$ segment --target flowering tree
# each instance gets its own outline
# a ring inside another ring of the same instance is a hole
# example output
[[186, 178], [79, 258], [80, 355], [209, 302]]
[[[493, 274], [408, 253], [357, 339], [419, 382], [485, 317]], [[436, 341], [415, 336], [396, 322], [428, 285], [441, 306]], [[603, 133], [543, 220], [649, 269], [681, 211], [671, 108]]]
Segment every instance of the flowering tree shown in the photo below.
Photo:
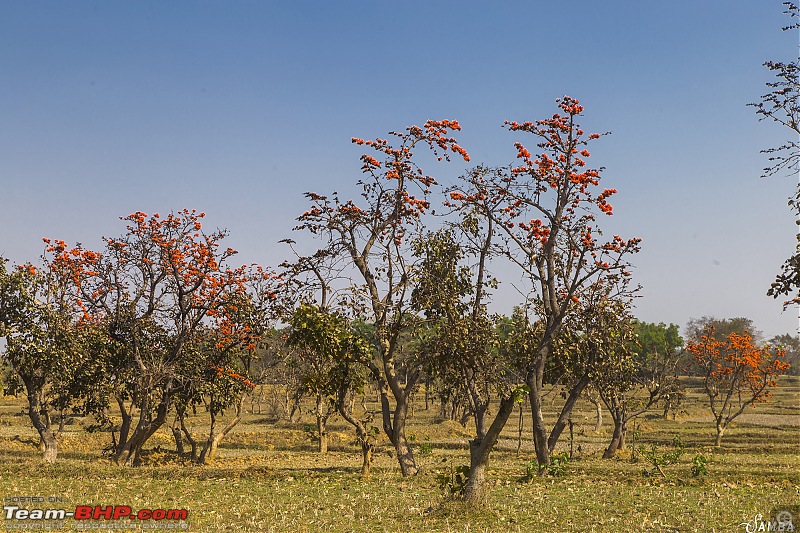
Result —
[[505, 171], [487, 174], [479, 187], [450, 193], [451, 201], [476, 205], [488, 199], [491, 209], [485, 210], [483, 216], [491, 218], [504, 237], [501, 253], [518, 266], [531, 283], [530, 307], [538, 313], [536, 342], [531, 344], [522, 368], [529, 389], [537, 460], [541, 467], [549, 462], [550, 454], [567, 420], [574, 401], [567, 402], [549, 436], [542, 415], [542, 400], [545, 370], [554, 343], [573, 304], [580, 301], [586, 291], [600, 282], [610, 285], [629, 275], [627, 256], [638, 251], [640, 238], [624, 239], [618, 235], [604, 241], [596, 220], [598, 214], [611, 215], [613, 210], [607, 199], [616, 193], [615, 189], [599, 189], [600, 170], [588, 167], [588, 143], [599, 138], [599, 134], [586, 135], [577, 122], [584, 109], [574, 98], [565, 97], [557, 101], [559, 111], [547, 119], [524, 123], [506, 122], [508, 130], [533, 135], [541, 152], [534, 157], [521, 141], [514, 143], [520, 163]]
[[[75, 290], [80, 286], [82, 269], [92, 269], [100, 255], [79, 246], [68, 249], [64, 242], [44, 239], [47, 245], [40, 269], [29, 262], [7, 271], [5, 259], [0, 258], [0, 336], [7, 340], [2, 364], [10, 366], [12, 371], [6, 384], [6, 392], [13, 393], [24, 390], [28, 400], [28, 412], [32, 423], [40, 436], [44, 459], [54, 463], [58, 453], [57, 436], [65, 421], [65, 412], [72, 402], [82, 393], [80, 377], [86, 369], [86, 347], [96, 341], [97, 330], [83, 302], [74, 298]], [[57, 411], [60, 415], [59, 429], [52, 426], [53, 416]]]
[[0, 257], [0, 336], [5, 338], [6, 344], [2, 359], [3, 365], [11, 368], [5, 384], [5, 392], [11, 394], [24, 390], [28, 401], [28, 413], [34, 428], [38, 431], [46, 462], [55, 462], [58, 453], [57, 436], [58, 430], [52, 425], [53, 411], [62, 413], [70, 401], [69, 384], [74, 363], [72, 356], [76, 340], [73, 308], [62, 306], [53, 284], [53, 277], [31, 265], [23, 265], [8, 271], [5, 260]]
[[[770, 176], [785, 170], [794, 176], [800, 169], [800, 145], [797, 139], [800, 132], [800, 57], [787, 62], [775, 61], [768, 61], [763, 64], [775, 75], [775, 80], [766, 84], [770, 92], [762, 96], [760, 102], [749, 104], [755, 108], [760, 120], [771, 120], [789, 129], [792, 136], [782, 146], [761, 150], [769, 156], [769, 166], [764, 169], [763, 177]], [[785, 307], [791, 304], [800, 304], [800, 233], [798, 233], [795, 252], [784, 264], [781, 272], [768, 290], [768, 295], [777, 298], [789, 295], [789, 300], [784, 302]], [[787, 8], [785, 12], [794, 22], [783, 28], [784, 31], [800, 29], [800, 24], [795, 20], [800, 14], [797, 4], [790, 2], [783, 2]], [[800, 223], [800, 181], [796, 193], [789, 199], [789, 203]]]
[[142, 445], [165, 423], [173, 398], [186, 384], [178, 377], [182, 358], [192, 356], [188, 349], [204, 320], [221, 310], [230, 294], [245, 292], [246, 268], [227, 268], [226, 261], [237, 252], [230, 248], [220, 249], [220, 243], [227, 233], [221, 229], [207, 234], [202, 228], [203, 214], [189, 209], [163, 217], [137, 212], [121, 219], [128, 223], [126, 234], [119, 238], [106, 238], [106, 248], [96, 265], [89, 269], [76, 267], [81, 279], [79, 297], [93, 316], [102, 321], [113, 344], [97, 357], [115, 377], [111, 385], [104, 384], [95, 403], [98, 412], [105, 412], [105, 404], [113, 397], [122, 417], [114, 452], [115, 459], [125, 464], [140, 464]]
[[405, 425], [410, 395], [420, 376], [418, 364], [403, 365], [399, 359], [398, 340], [408, 321], [407, 311], [411, 290], [410, 284], [414, 265], [409, 242], [420, 227], [420, 220], [430, 206], [425, 197], [435, 183], [434, 178], [425, 174], [413, 161], [414, 149], [419, 146], [428, 146], [439, 159], [447, 159], [451, 151], [468, 161], [466, 152], [448, 133], [461, 128], [455, 120], [427, 121], [423, 127], [411, 126], [404, 132], [391, 132], [399, 144], [396, 148], [386, 139], [367, 140], [352, 138], [353, 143], [372, 149], [375, 155], [365, 154], [361, 156], [363, 177], [358, 183], [363, 189], [359, 206], [353, 201], [341, 201], [336, 193], [329, 197], [313, 193], [305, 194], [313, 206], [298, 218], [297, 230], [305, 230], [325, 240], [325, 254], [334, 258], [347, 257], [355, 270], [353, 312], [375, 325], [378, 349], [377, 361], [370, 361], [369, 368], [380, 392], [384, 431], [394, 446], [403, 476], [415, 475], [418, 469], [405, 435]]
[[[245, 271], [244, 291], [239, 283], [231, 286], [229, 292], [222, 295], [223, 305], [219, 308], [208, 311], [213, 321], [207, 326], [199, 329], [193, 342], [194, 356], [181, 358], [186, 372], [182, 370], [176, 374], [182, 382], [179, 395], [184, 396], [189, 393], [189, 402], [203, 403], [210, 419], [208, 435], [197, 460], [202, 464], [214, 459], [220, 442], [241, 420], [245, 401], [256, 385], [252, 369], [259, 352], [268, 348], [271, 332], [283, 310], [283, 302], [281, 298], [283, 281], [280, 277], [255, 264]], [[233, 410], [233, 416], [223, 423], [222, 417], [226, 410]], [[180, 417], [181, 431], [191, 440]]]
[[770, 350], [769, 346], [759, 347], [754, 344], [750, 335], [732, 333], [725, 339], [717, 340], [713, 327], [709, 327], [699, 338], [693, 339], [686, 345], [686, 350], [693, 355], [695, 364], [700, 368], [703, 379], [704, 390], [709, 398], [709, 405], [715, 420], [716, 432], [715, 446], [720, 446], [723, 435], [728, 425], [744, 411], [747, 406], [766, 401], [771, 395], [771, 390], [777, 387], [777, 375], [788, 369], [789, 364], [784, 361], [785, 350]]

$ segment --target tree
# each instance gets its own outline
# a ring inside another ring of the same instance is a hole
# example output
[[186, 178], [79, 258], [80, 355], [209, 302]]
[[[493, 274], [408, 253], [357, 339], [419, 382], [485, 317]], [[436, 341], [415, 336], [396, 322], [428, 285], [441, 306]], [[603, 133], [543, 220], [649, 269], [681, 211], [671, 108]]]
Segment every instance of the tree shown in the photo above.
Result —
[[777, 376], [790, 367], [783, 359], [785, 350], [770, 350], [769, 346], [757, 347], [749, 334], [730, 333], [726, 338], [717, 337], [713, 327], [708, 327], [700, 337], [690, 340], [686, 347], [687, 351], [693, 355], [695, 363], [702, 371], [704, 390], [709, 399], [709, 405], [715, 420], [716, 434], [715, 446], [720, 446], [723, 435], [728, 425], [744, 411], [747, 406], [766, 401], [771, 395], [771, 390], [777, 387]]
[[[764, 169], [763, 178], [786, 170], [791, 175], [796, 174], [800, 168], [800, 143], [796, 140], [800, 132], [800, 81], [797, 77], [800, 73], [800, 57], [787, 62], [766, 61], [764, 65], [774, 76], [774, 81], [765, 83], [770, 91], [762, 96], [760, 102], [748, 104], [755, 108], [760, 120], [771, 120], [789, 129], [794, 137], [788, 139], [782, 146], [761, 150], [769, 156], [769, 165]], [[800, 233], [798, 231], [795, 252], [783, 265], [781, 273], [777, 275], [767, 294], [776, 298], [788, 295], [791, 299], [784, 302], [784, 307], [793, 304], [800, 304]], [[785, 12], [794, 22], [783, 28], [783, 31], [800, 29], [800, 23], [794, 21], [800, 14], [798, 6], [791, 2], [783, 2], [787, 8]], [[800, 225], [800, 182], [798, 182], [796, 192], [788, 201]]]
[[419, 364], [409, 364], [403, 369], [403, 361], [398, 360], [398, 340], [409, 319], [408, 308], [413, 265], [409, 242], [420, 227], [420, 220], [430, 206], [425, 196], [436, 182], [433, 177], [426, 175], [413, 161], [414, 148], [427, 145], [439, 159], [447, 159], [450, 151], [468, 160], [468, 155], [448, 133], [461, 128], [456, 121], [427, 121], [423, 127], [411, 126], [404, 132], [391, 132], [400, 144], [394, 148], [387, 139], [366, 140], [354, 138], [353, 143], [373, 149], [378, 157], [367, 154], [361, 155], [363, 178], [358, 183], [363, 189], [360, 207], [353, 200], [342, 202], [336, 192], [330, 198], [313, 192], [305, 195], [314, 205], [298, 218], [299, 224], [295, 229], [308, 231], [324, 240], [323, 252], [335, 259], [345, 257], [351, 261], [357, 281], [352, 281], [355, 297], [352, 303], [353, 314], [374, 324], [378, 348], [377, 361], [370, 361], [369, 368], [380, 390], [383, 429], [395, 448], [402, 473], [406, 476], [415, 475], [418, 470], [405, 435], [405, 426], [410, 396], [420, 376]]
[[[214, 459], [220, 442], [241, 420], [246, 399], [255, 386], [252, 367], [259, 350], [264, 350], [269, 339], [269, 334], [280, 316], [284, 305], [278, 295], [283, 293], [281, 278], [259, 266], [251, 266], [246, 273], [243, 292], [241, 284], [233, 286], [222, 297], [225, 303], [218, 309], [208, 311], [214, 322], [208, 327], [199, 328], [194, 344], [197, 350], [195, 357], [182, 358], [183, 363], [191, 366], [187, 372], [178, 371], [179, 378], [186, 381], [180, 388], [180, 396], [189, 391], [194, 391], [193, 402], [204, 403], [210, 418], [209, 433], [198, 459], [201, 464]], [[234, 415], [223, 426], [219, 426], [223, 413], [233, 407]]]
[[645, 375], [651, 381], [658, 382], [661, 389], [661, 400], [664, 406], [663, 416], [665, 420], [669, 413], [680, 406], [684, 393], [677, 377], [677, 366], [683, 358], [682, 351], [684, 340], [680, 335], [678, 326], [674, 323], [668, 326], [663, 323], [649, 323], [636, 321], [634, 325], [636, 338], [636, 342], [633, 349]]
[[297, 348], [297, 364], [301, 377], [300, 387], [314, 398], [314, 413], [317, 423], [318, 449], [319, 453], [327, 453], [328, 446], [327, 435], [327, 420], [336, 410], [339, 384], [332, 378], [337, 372], [342, 350], [341, 344], [342, 326], [340, 318], [316, 306], [304, 304], [295, 310], [290, 322], [291, 330], [288, 339], [289, 345]]
[[75, 395], [72, 385], [72, 377], [79, 362], [77, 355], [80, 337], [76, 321], [78, 310], [65, 295], [65, 284], [70, 282], [52, 261], [39, 270], [30, 263], [7, 270], [5, 259], [0, 258], [0, 337], [5, 338], [6, 344], [2, 358], [3, 366], [11, 367], [5, 385], [6, 395], [24, 391], [28, 401], [28, 416], [39, 435], [45, 462], [55, 462], [58, 452], [58, 429], [53, 426], [53, 415], [59, 411], [63, 427], [65, 412]]
[[327, 439], [326, 422], [334, 410], [340, 412], [347, 422], [354, 426], [363, 453], [362, 476], [369, 476], [374, 442], [363, 420], [356, 417], [349, 408], [347, 400], [350, 394], [363, 386], [364, 377], [358, 368], [371, 358], [372, 350], [366, 339], [352, 332], [343, 317], [314, 304], [301, 304], [291, 318], [291, 332], [288, 339], [289, 344], [298, 349], [305, 390], [314, 395], [320, 453], [327, 453]]
[[480, 190], [466, 194], [456, 191], [450, 193], [453, 202], [471, 202], [476, 193], [479, 202], [483, 196], [492, 200], [492, 209], [486, 214], [504, 234], [503, 254], [518, 267], [531, 283], [530, 307], [538, 312], [540, 334], [527, 353], [524, 370], [526, 383], [530, 390], [536, 458], [540, 466], [548, 464], [551, 452], [569, 415], [569, 404], [563, 410], [549, 437], [542, 412], [545, 370], [553, 345], [570, 310], [570, 304], [580, 299], [587, 288], [603, 279], [610, 281], [629, 275], [627, 256], [638, 251], [640, 238], [624, 239], [616, 235], [606, 241], [600, 240], [602, 233], [596, 224], [597, 213], [611, 215], [613, 210], [607, 199], [617, 192], [613, 189], [598, 190], [601, 170], [586, 167], [590, 154], [586, 147], [589, 142], [599, 138], [600, 134], [586, 135], [577, 122], [584, 109], [575, 99], [566, 96], [556, 101], [560, 111], [547, 119], [525, 123], [505, 122], [510, 131], [533, 135], [541, 152], [535, 158], [522, 142], [515, 143], [519, 165], [487, 176]]
[[98, 363], [115, 378], [110, 386], [103, 384], [94, 403], [98, 414], [106, 413], [112, 397], [120, 411], [119, 440], [114, 442], [114, 459], [129, 465], [140, 465], [142, 446], [165, 422], [175, 396], [186, 384], [178, 375], [183, 358], [196, 356], [193, 351], [185, 348], [192, 344], [204, 321], [223, 308], [230, 293], [245, 292], [246, 273], [244, 267], [230, 269], [226, 261], [236, 253], [232, 248], [220, 249], [220, 243], [228, 233], [222, 229], [207, 233], [202, 228], [203, 213], [186, 209], [162, 218], [156, 213], [150, 216], [137, 212], [121, 219], [127, 223], [127, 231], [122, 237], [106, 239], [106, 247], [97, 264], [91, 269], [78, 269], [81, 282], [78, 297], [103, 324], [113, 344], [103, 353], [97, 354]]
[[756, 342], [762, 340], [763, 336], [762, 332], [757, 328], [751, 319], [744, 317], [740, 317], [721, 319], [711, 316], [705, 316], [700, 318], [691, 318], [687, 324], [686, 329], [686, 334], [688, 338], [698, 338], [710, 328], [713, 328], [718, 338], [725, 338], [731, 333], [736, 333], [740, 335], [749, 335]]
[[[422, 258], [412, 297], [414, 307], [424, 312], [429, 331], [421, 345], [421, 352], [430, 373], [449, 385], [450, 393], [465, 397], [475, 423], [475, 438], [469, 441], [470, 459], [470, 471], [464, 490], [464, 498], [474, 504], [483, 504], [486, 472], [491, 452], [517, 401], [521, 399], [523, 389], [517, 386], [512, 367], [499, 349], [496, 320], [487, 315], [485, 304], [487, 288], [495, 284], [487, 270], [491, 241], [494, 236], [491, 220], [476, 218], [471, 210], [462, 210], [462, 222], [459, 226], [464, 239], [460, 243], [453, 228], [431, 232], [416, 242], [416, 254]], [[462, 264], [467, 252], [474, 252], [477, 257], [474, 280], [470, 268]], [[489, 416], [490, 402], [499, 395], [500, 404], [493, 419]]]
[[593, 381], [614, 422], [614, 429], [611, 441], [604, 453], [604, 459], [613, 457], [617, 450], [625, 447], [627, 428], [629, 421], [644, 414], [659, 402], [679, 392], [678, 367], [681, 357], [682, 340], [677, 334], [677, 325], [651, 324], [636, 322], [622, 310], [607, 309], [606, 318], [601, 324], [605, 327], [597, 333], [603, 341], [600, 348], [608, 353], [593, 370]]
[[[55, 462], [58, 451], [57, 437], [64, 424], [68, 408], [80, 393], [77, 376], [84, 368], [83, 353], [85, 347], [97, 332], [83, 305], [71, 297], [75, 286], [80, 280], [72, 266], [76, 264], [93, 265], [99, 255], [79, 246], [68, 250], [64, 242], [58, 240], [55, 245], [49, 245], [42, 257], [43, 267], [37, 268], [29, 262], [7, 271], [5, 259], [0, 258], [0, 336], [7, 340], [2, 364], [12, 367], [4, 391], [10, 395], [24, 390], [28, 401], [28, 414], [39, 435], [45, 461]], [[59, 427], [52, 426], [55, 413], [61, 414]]]

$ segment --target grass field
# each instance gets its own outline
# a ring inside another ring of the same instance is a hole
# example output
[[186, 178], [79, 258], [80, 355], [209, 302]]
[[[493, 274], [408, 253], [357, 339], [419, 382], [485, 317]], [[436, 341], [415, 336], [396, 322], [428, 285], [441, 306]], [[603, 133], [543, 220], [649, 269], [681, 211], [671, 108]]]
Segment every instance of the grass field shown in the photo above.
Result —
[[[574, 456], [560, 475], [526, 477], [526, 466], [532, 455], [528, 416], [521, 451], [517, 454], [517, 414], [513, 415], [491, 459], [489, 499], [483, 509], [470, 508], [447, 496], [438, 479], [469, 460], [466, 445], [471, 430], [417, 406], [406, 433], [412, 438], [421, 473], [412, 479], [402, 479], [387, 440], [380, 441], [371, 479], [359, 479], [360, 458], [350, 428], [338, 420], [331, 421], [331, 451], [323, 456], [316, 453], [308, 416], [295, 425], [251, 413], [221, 444], [219, 457], [209, 466], [195, 466], [176, 456], [171, 436], [166, 429], [153, 437], [143, 468], [119, 467], [103, 457], [100, 450], [110, 441], [108, 433], [86, 433], [79, 419], [62, 434], [59, 461], [51, 466], [40, 461], [36, 436], [23, 413], [21, 399], [5, 397], [0, 402], [0, 493], [8, 506], [73, 509], [77, 505], [128, 505], [134, 509], [188, 509], [187, 521], [160, 525], [182, 526], [184, 531], [329, 531], [340, 532], [451, 531], [490, 532], [513, 531], [744, 531], [757, 514], [800, 504], [800, 379], [784, 379], [772, 400], [746, 412], [727, 432], [721, 449], [713, 449], [714, 428], [700, 396], [691, 393], [677, 419], [663, 420], [654, 414], [640, 419], [629, 431], [629, 446], [635, 434], [637, 444], [661, 454], [675, 450], [673, 439], [679, 436], [686, 449], [676, 464], [663, 466], [664, 476], [639, 454], [631, 454], [631, 446], [612, 461], [599, 458], [612, 432], [608, 418], [600, 432], [594, 433], [594, 412], [592, 404], [580, 404], [575, 415]], [[91, 524], [95, 531], [118, 523], [65, 520], [63, 530]], [[705, 475], [694, 476], [691, 470], [697, 454], [710, 458]], [[53, 498], [53, 503], [18, 503], [21, 497]], [[569, 434], [563, 435], [558, 452], [569, 448]], [[18, 522], [4, 519], [5, 529], [13, 529]], [[139, 522], [123, 521], [119, 524], [131, 529]], [[201, 430], [202, 415], [191, 421]]]

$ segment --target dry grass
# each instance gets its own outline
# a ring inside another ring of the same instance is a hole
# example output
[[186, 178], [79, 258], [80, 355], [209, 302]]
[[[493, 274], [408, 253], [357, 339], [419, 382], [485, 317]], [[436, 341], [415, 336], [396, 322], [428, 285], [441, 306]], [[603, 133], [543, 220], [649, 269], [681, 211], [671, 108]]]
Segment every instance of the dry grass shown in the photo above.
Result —
[[[360, 459], [349, 426], [333, 420], [331, 450], [326, 456], [317, 455], [308, 417], [295, 424], [268, 422], [263, 415], [250, 415], [223, 443], [218, 460], [203, 468], [176, 456], [171, 436], [164, 430], [154, 437], [144, 468], [122, 468], [103, 458], [99, 451], [109, 440], [108, 434], [87, 434], [79, 421], [66, 427], [59, 463], [47, 466], [40, 461], [34, 434], [15, 399], [5, 397], [0, 406], [0, 492], [4, 498], [19, 496], [58, 496], [73, 505], [129, 505], [134, 508], [189, 508], [188, 531], [549, 531], [738, 531], [738, 525], [781, 505], [795, 504], [800, 498], [800, 465], [797, 429], [800, 412], [800, 382], [797, 378], [784, 384], [772, 402], [747, 413], [728, 432], [720, 450], [711, 449], [714, 435], [700, 395], [692, 394], [678, 419], [642, 418], [634, 429], [639, 443], [668, 452], [674, 437], [679, 435], [687, 449], [677, 464], [663, 467], [666, 479], [628, 449], [615, 460], [601, 460], [600, 453], [610, 437], [608, 423], [595, 434], [593, 406], [581, 404], [575, 415], [575, 449], [582, 447], [562, 477], [525, 478], [525, 465], [533, 453], [527, 424], [520, 456], [516, 456], [516, 420], [513, 416], [494, 454], [489, 477], [492, 486], [484, 509], [470, 508], [444, 495], [436, 476], [468, 462], [466, 442], [471, 432], [453, 421], [445, 421], [418, 406], [408, 428], [422, 473], [411, 480], [401, 478], [386, 438], [381, 439], [371, 480], [359, 480]], [[691, 460], [697, 453], [712, 457], [707, 476], [692, 477]], [[192, 421], [199, 433], [203, 422], [201, 415]], [[563, 435], [559, 450], [568, 448], [568, 434]]]

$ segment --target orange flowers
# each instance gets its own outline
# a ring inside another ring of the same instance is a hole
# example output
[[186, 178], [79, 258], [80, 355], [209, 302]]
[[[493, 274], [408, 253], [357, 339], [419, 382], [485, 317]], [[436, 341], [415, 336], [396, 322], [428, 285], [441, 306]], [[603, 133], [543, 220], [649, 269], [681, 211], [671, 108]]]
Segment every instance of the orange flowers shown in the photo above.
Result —
[[255, 388], [255, 384], [244, 376], [237, 373], [233, 370], [218, 366], [209, 363], [209, 367], [216, 371], [216, 376], [219, 377], [226, 375], [235, 380], [240, 382], [245, 385], [251, 388]]
[[769, 346], [759, 347], [754, 344], [751, 335], [731, 333], [726, 340], [715, 339], [713, 327], [709, 329], [698, 341], [691, 341], [685, 349], [692, 354], [696, 363], [704, 370], [708, 387], [714, 394], [731, 392], [740, 394], [748, 390], [751, 396], [750, 403], [764, 401], [769, 397], [769, 388], [776, 386], [775, 376], [789, 368], [789, 364], [782, 360], [786, 350], [771, 350]]

